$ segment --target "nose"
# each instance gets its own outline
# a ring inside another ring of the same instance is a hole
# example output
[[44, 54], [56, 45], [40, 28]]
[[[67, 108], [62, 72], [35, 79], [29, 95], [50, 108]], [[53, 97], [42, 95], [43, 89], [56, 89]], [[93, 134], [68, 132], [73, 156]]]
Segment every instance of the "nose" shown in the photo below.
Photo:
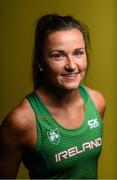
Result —
[[76, 65], [75, 61], [72, 57], [68, 57], [66, 61], [65, 68], [66, 70], [73, 71], [76, 69]]

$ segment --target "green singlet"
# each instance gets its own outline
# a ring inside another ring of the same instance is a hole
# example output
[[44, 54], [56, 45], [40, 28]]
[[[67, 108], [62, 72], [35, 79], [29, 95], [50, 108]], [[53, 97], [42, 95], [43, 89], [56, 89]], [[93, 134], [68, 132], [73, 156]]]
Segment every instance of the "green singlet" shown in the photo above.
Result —
[[56, 121], [52, 116], [52, 115], [48, 110], [39, 96], [38, 96], [33, 92], [27, 96], [27, 98], [31, 105], [36, 117], [37, 129], [37, 141], [34, 152], [29, 156], [28, 154], [24, 155], [24, 159], [23, 160], [24, 164], [29, 171], [30, 178], [35, 179], [97, 179], [97, 171], [98, 159], [101, 151], [102, 141], [102, 120], [90, 96], [84, 86], [80, 85], [79, 89], [84, 103], [85, 110], [84, 121], [82, 125], [78, 128], [72, 129], [67, 129], [63, 127], [58, 123]]

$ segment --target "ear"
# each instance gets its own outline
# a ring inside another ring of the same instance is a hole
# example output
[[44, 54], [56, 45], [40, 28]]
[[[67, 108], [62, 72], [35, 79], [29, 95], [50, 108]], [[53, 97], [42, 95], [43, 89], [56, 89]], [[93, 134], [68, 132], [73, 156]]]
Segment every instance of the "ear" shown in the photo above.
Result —
[[43, 70], [42, 66], [39, 64], [38, 63], [38, 68], [41, 73]]

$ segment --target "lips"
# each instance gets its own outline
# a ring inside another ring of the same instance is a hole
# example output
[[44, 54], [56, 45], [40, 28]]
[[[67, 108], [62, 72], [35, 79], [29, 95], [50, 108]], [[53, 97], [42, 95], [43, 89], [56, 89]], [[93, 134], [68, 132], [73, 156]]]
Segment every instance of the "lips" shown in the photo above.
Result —
[[80, 72], [75, 72], [77, 73], [64, 73], [63, 76], [66, 76], [71, 77], [75, 76]]
[[69, 73], [63, 74], [63, 76], [67, 81], [76, 80], [78, 76], [79, 72], [75, 73]]

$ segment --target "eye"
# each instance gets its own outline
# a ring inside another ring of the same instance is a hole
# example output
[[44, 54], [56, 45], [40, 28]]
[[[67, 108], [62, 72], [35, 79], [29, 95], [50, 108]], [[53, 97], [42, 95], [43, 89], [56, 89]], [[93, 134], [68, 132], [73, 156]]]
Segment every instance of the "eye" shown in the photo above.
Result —
[[80, 57], [81, 56], [85, 53], [84, 49], [79, 49], [75, 50], [73, 54], [76, 56]]
[[51, 53], [49, 56], [50, 59], [61, 60], [65, 58], [65, 57], [64, 53], [56, 52], [58, 53]]

